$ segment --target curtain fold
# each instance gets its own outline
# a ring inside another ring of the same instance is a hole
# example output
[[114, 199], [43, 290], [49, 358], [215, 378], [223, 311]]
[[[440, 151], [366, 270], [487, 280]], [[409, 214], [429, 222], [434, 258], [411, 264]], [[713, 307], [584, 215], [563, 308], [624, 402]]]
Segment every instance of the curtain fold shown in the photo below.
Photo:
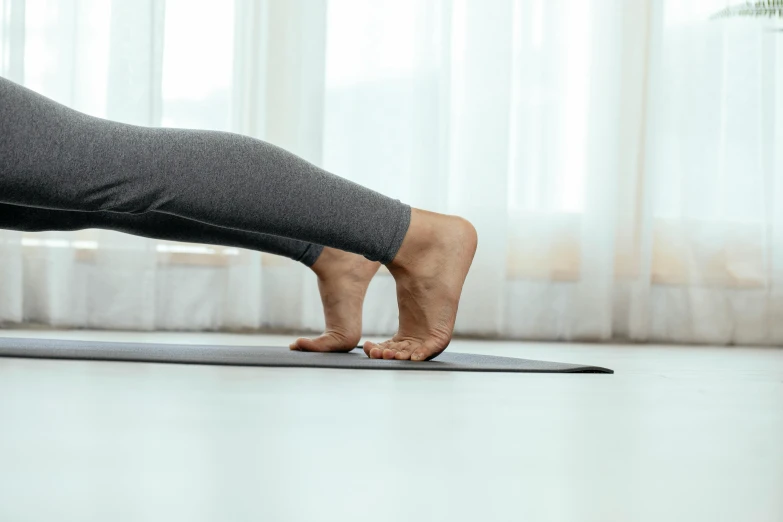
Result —
[[[632, 339], [641, 341], [776, 344], [783, 342], [783, 163], [783, 35], [768, 30], [773, 21], [709, 18], [727, 4], [721, 0], [494, 0], [482, 3], [465, 0], [233, 0], [0, 0], [0, 73], [77, 110], [133, 124], [235, 131], [273, 142], [333, 172], [418, 207], [466, 216], [479, 228], [479, 248], [460, 308], [456, 333], [499, 337], [562, 340]], [[319, 329], [324, 325], [314, 276], [296, 263], [257, 252], [143, 239], [106, 231], [28, 234], [0, 230], [0, 322], [40, 322], [60, 326], [138, 329]], [[364, 314], [365, 333], [393, 333], [397, 319], [394, 280], [383, 269], [369, 289]]]

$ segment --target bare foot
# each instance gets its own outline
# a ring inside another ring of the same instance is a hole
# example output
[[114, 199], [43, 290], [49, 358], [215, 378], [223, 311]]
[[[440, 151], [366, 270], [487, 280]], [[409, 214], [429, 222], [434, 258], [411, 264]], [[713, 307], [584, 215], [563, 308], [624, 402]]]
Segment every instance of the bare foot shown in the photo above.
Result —
[[314, 339], [299, 338], [288, 347], [292, 350], [327, 352], [348, 352], [356, 347], [361, 338], [362, 328], [362, 307], [366, 292], [371, 280], [380, 267], [380, 263], [370, 261], [359, 255], [325, 247], [315, 264], [311, 267], [318, 277], [318, 285], [324, 310], [326, 329], [322, 335]]
[[431, 359], [445, 350], [451, 340], [462, 288], [472, 262], [477, 246], [477, 234], [475, 228], [467, 221], [462, 218], [413, 209], [410, 226], [399, 252], [393, 261], [387, 265], [396, 282], [399, 314], [399, 328], [397, 334], [390, 340], [377, 344], [368, 341], [364, 345], [364, 351], [370, 358], [377, 358], [420, 361]]

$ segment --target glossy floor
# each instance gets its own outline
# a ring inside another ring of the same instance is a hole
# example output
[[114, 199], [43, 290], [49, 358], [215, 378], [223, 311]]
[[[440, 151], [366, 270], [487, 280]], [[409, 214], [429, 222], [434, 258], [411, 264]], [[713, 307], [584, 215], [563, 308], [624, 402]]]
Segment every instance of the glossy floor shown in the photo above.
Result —
[[[0, 359], [0, 521], [250, 521], [374, 520], [480, 521], [783, 521], [783, 349], [553, 344], [457, 341], [452, 350], [604, 365], [616, 370], [616, 375], [562, 375], [407, 372], [221, 367], [129, 363]], [[19, 331], [5, 330], [0, 335], [137, 341], [285, 345], [290, 337], [209, 334]]]

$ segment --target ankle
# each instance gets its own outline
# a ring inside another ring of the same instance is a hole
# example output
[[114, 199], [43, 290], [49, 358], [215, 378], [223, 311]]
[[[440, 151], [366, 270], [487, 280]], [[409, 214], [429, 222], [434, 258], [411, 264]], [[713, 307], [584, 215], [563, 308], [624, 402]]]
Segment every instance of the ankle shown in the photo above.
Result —
[[333, 275], [337, 271], [343, 271], [343, 267], [351, 262], [353, 254], [329, 247], [324, 247], [322, 252], [318, 259], [310, 268], [319, 278], [326, 278]]
[[324, 247], [321, 257], [309, 268], [315, 273], [319, 280], [325, 281], [348, 278], [349, 279], [364, 280], [373, 276], [380, 266], [380, 263], [374, 262], [367, 259], [360, 255], [328, 247]]
[[410, 227], [396, 256], [387, 266], [392, 273], [399, 272], [408, 272], [433, 260], [433, 255], [441, 260], [445, 256], [452, 255], [455, 251], [464, 247], [475, 250], [477, 242], [477, 232], [470, 222], [458, 216], [439, 214], [412, 208]]
[[332, 263], [331, 255], [329, 251], [329, 247], [324, 247], [321, 253], [316, 261], [309, 268], [315, 273], [317, 277], [321, 278], [328, 270]]
[[411, 211], [411, 218], [409, 228], [395, 257], [387, 266], [391, 272], [407, 270], [423, 252], [432, 246], [437, 237], [433, 220], [434, 214], [429, 212], [413, 208]]

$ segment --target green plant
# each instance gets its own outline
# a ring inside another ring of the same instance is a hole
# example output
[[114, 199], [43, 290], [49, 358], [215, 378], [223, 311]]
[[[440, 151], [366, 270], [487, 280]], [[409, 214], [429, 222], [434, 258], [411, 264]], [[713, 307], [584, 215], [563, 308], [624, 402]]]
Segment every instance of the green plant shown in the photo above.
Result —
[[730, 6], [716, 13], [711, 17], [714, 19], [719, 18], [742, 17], [758, 17], [779, 18], [783, 19], [783, 0], [762, 0], [754, 2], [746, 1], [743, 5]]

